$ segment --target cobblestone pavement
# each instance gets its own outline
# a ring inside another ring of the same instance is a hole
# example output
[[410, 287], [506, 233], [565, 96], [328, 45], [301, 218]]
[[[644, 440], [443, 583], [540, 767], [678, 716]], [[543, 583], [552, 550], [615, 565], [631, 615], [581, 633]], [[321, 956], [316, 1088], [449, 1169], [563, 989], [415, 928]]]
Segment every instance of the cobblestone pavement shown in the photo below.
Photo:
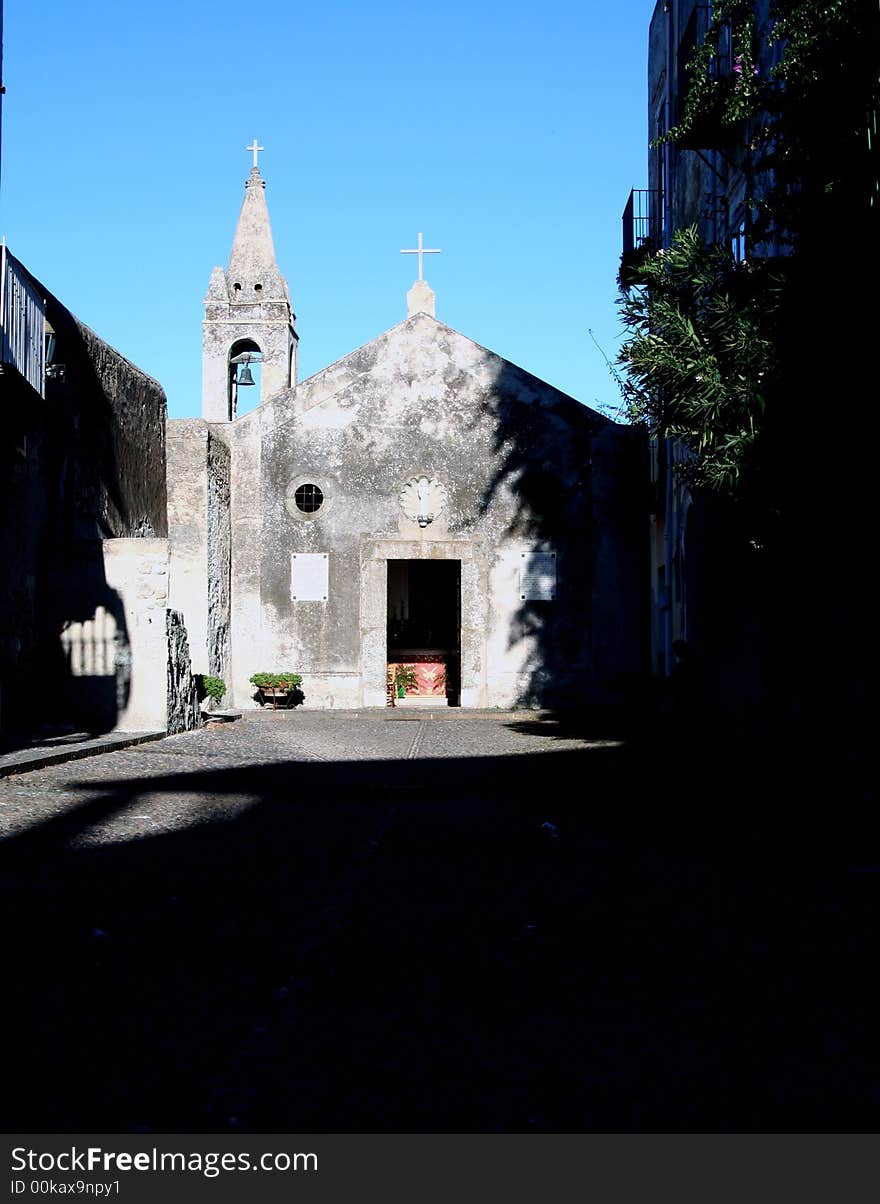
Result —
[[832, 838], [771, 780], [760, 791], [734, 767], [708, 798], [699, 771], [666, 787], [654, 769], [663, 750], [628, 745], [608, 733], [542, 716], [300, 712], [250, 715], [238, 722], [0, 780], [0, 850], [10, 984], [4, 995], [12, 1050], [5, 1073], [6, 1130], [498, 1131], [876, 1129], [879, 1110], [874, 943], [878, 882], [876, 846]]

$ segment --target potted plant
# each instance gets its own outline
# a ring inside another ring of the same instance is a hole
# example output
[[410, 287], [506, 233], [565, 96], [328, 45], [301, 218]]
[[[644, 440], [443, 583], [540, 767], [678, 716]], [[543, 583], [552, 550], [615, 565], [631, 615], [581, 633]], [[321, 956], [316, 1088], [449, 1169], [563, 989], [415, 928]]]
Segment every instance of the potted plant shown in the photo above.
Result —
[[260, 697], [261, 705], [266, 705], [267, 701], [271, 698], [273, 709], [277, 709], [279, 703], [285, 708], [303, 701], [304, 695], [300, 688], [302, 678], [300, 674], [286, 671], [276, 673], [259, 672], [252, 675], [249, 680], [256, 686]]
[[398, 698], [405, 698], [407, 690], [414, 690], [418, 688], [418, 682], [415, 670], [413, 665], [397, 665], [394, 672], [395, 685]]

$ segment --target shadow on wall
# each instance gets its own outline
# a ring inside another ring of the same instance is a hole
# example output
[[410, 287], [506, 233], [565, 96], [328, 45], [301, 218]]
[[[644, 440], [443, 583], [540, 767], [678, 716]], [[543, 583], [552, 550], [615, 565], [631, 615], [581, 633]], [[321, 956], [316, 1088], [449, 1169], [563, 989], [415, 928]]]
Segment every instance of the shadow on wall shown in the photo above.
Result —
[[51, 626], [60, 631], [59, 642], [63, 658], [63, 682], [57, 717], [93, 732], [111, 731], [128, 704], [131, 689], [132, 667], [131, 648], [121, 596], [106, 583], [102, 548], [99, 544], [82, 551], [72, 572], [74, 582]]
[[119, 594], [106, 583], [101, 539], [166, 535], [164, 427], [165, 399], [161, 388], [85, 327], [38, 282], [33, 283], [45, 298], [48, 329], [46, 397], [42, 398], [12, 370], [2, 376], [5, 420], [0, 451], [0, 500], [4, 513], [0, 552], [6, 571], [0, 594], [0, 724], [6, 743], [28, 742], [36, 733], [60, 727], [105, 731], [113, 727], [130, 691], [129, 640]]
[[36, 737], [69, 730], [107, 731], [115, 726], [121, 703], [116, 676], [117, 653], [123, 666], [128, 641], [121, 600], [105, 581], [101, 541], [93, 536], [98, 522], [86, 499], [95, 497], [100, 481], [100, 455], [89, 465], [89, 418], [72, 411], [63, 393], [55, 405], [56, 385], [49, 380], [45, 402], [21, 382], [19, 396], [13, 400], [15, 418], [3, 435], [2, 503], [5, 519], [0, 536], [3, 561], [7, 567], [0, 606], [3, 745], [13, 747], [29, 743]]
[[500, 368], [492, 387], [495, 428], [493, 450], [497, 466], [480, 502], [480, 512], [485, 518], [497, 507], [511, 515], [497, 534], [532, 546], [520, 576], [520, 604], [510, 624], [508, 648], [523, 653], [518, 702], [527, 706], [588, 705], [622, 701], [645, 668], [647, 567], [646, 448], [642, 432], [616, 424], [509, 364]]
[[724, 499], [697, 492], [687, 514], [682, 550], [683, 570], [681, 584], [685, 601], [686, 638], [702, 674], [704, 701], [746, 734], [764, 722], [769, 669], [774, 659], [768, 642], [767, 607], [774, 586], [765, 561], [748, 539], [748, 529], [735, 507]]

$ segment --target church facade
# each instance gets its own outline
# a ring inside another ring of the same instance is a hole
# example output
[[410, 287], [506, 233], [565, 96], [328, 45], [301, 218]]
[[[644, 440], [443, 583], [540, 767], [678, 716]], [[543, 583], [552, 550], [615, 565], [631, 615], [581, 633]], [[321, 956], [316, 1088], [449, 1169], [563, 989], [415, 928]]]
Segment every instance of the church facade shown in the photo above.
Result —
[[[404, 705], [487, 707], [578, 705], [609, 701], [643, 665], [643, 448], [637, 432], [612, 422], [437, 320], [433, 293], [420, 274], [407, 297], [407, 316], [400, 324], [306, 380], [298, 381], [295, 315], [275, 257], [262, 177], [256, 165], [250, 175], [228, 265], [213, 271], [205, 303], [202, 418], [168, 423], [168, 462], [171, 605], [184, 612], [196, 672], [217, 674], [227, 682], [226, 706], [255, 707], [253, 672], [301, 672], [307, 707], [383, 707], [389, 675], [406, 681]], [[259, 374], [261, 402], [250, 414], [237, 415], [238, 395]]]

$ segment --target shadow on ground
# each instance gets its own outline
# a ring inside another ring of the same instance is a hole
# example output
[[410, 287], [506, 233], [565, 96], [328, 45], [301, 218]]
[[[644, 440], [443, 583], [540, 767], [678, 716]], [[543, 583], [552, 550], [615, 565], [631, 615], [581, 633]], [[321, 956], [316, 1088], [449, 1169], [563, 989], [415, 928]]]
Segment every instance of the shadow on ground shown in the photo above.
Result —
[[[4, 1128], [14, 1131], [563, 1131], [876, 1130], [878, 1112], [875, 949], [877, 833], [837, 806], [816, 817], [786, 778], [758, 783], [743, 765], [708, 786], [700, 768], [664, 792], [656, 771], [664, 749], [642, 745], [449, 760], [269, 764], [90, 784], [87, 764], [70, 769], [82, 800], [74, 809], [0, 845], [7, 920]], [[189, 829], [137, 839], [170, 799], [185, 799], [193, 813]], [[113, 843], [88, 842], [111, 819], [132, 834]]]

